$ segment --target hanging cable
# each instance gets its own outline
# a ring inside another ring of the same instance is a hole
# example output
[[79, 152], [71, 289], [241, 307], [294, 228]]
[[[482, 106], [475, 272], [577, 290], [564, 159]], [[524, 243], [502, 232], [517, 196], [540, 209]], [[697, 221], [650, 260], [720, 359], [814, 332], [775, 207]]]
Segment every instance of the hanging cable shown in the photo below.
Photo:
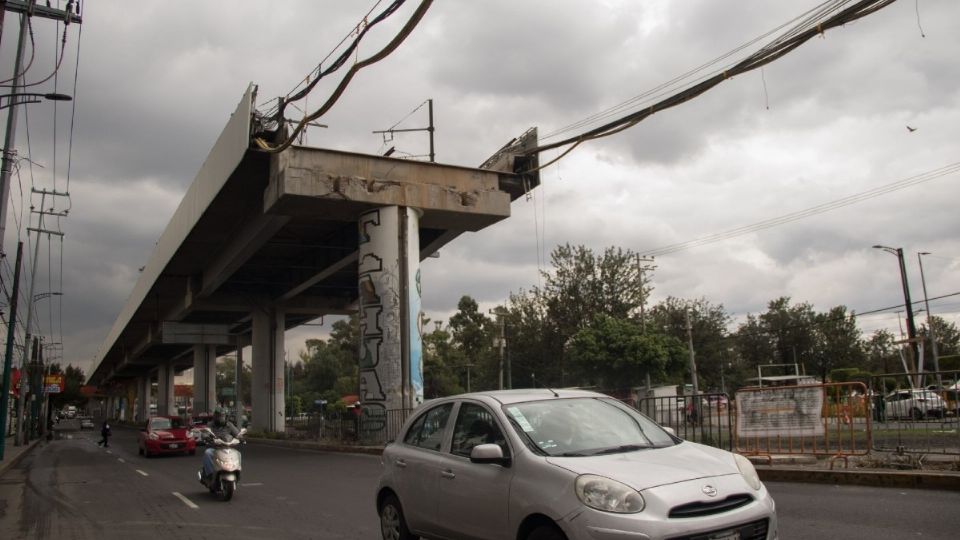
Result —
[[[371, 21], [367, 22], [368, 17], [381, 2], [378, 0], [374, 5], [348, 35], [344, 37], [338, 45], [322, 60], [311, 74], [316, 73], [315, 77], [307, 83], [306, 87], [292, 95], [288, 95], [284, 98], [278, 100], [277, 110], [273, 117], [274, 121], [282, 123], [284, 119], [285, 108], [288, 103], [300, 100], [308, 95], [322, 78], [340, 69], [348, 60], [370, 28], [387, 19], [403, 5], [406, 0], [396, 0]], [[347, 49], [342, 52], [327, 69], [321, 70], [322, 63], [328, 59], [350, 36], [356, 34], [356, 37]]]
[[[558, 158], [551, 161], [548, 165], [567, 155], [573, 148], [584, 142], [613, 135], [631, 127], [657, 112], [682, 104], [695, 98], [730, 78], [764, 66], [786, 55], [813, 37], [824, 34], [826, 30], [847, 24], [873, 13], [897, 1], [895, 0], [860, 0], [853, 5], [839, 11], [835, 2], [831, 5], [823, 4], [820, 12], [806, 18], [803, 22], [751, 55], [724, 71], [707, 78], [683, 90], [642, 109], [575, 136], [553, 143], [542, 145], [525, 152], [526, 156], [569, 145], [574, 145]], [[833, 15], [825, 16], [832, 11], [837, 11]], [[542, 169], [545, 165], [537, 168]]]
[[423, 0], [406, 24], [390, 43], [389, 43], [377, 53], [353, 65], [325, 103], [313, 113], [304, 117], [297, 125], [294, 130], [283, 142], [276, 146], [271, 146], [263, 139], [259, 137], [255, 139], [256, 144], [263, 150], [270, 153], [278, 153], [291, 146], [300, 132], [305, 128], [308, 123], [317, 119], [327, 112], [338, 100], [352, 79], [360, 69], [376, 63], [389, 55], [407, 38], [422, 19], [434, 0]]
[[30, 59], [26, 65], [19, 74], [14, 74], [14, 76], [8, 79], [0, 81], [0, 87], [15, 87], [13, 88], [24, 86], [22, 85], [7, 85], [6, 83], [17, 80], [25, 75], [31, 67], [35, 57], [35, 43], [32, 25], [32, 20], [30, 16], [26, 16], [26, 21], [31, 48]]

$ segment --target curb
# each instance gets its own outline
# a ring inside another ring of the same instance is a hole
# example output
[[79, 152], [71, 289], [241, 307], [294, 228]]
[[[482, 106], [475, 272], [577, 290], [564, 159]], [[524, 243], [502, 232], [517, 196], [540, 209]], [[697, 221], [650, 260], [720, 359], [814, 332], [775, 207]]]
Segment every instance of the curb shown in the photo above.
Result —
[[14, 455], [12, 457], [6, 458], [0, 463], [0, 476], [1, 476], [18, 464], [21, 459], [33, 450], [34, 447], [42, 441], [39, 439], [35, 439], [28, 443], [27, 446], [21, 449]]
[[[946, 474], [930, 472], [902, 471], [829, 470], [825, 470], [797, 467], [772, 467], [756, 466], [758, 473], [762, 481], [851, 485], [894, 488], [960, 491], [960, 474]], [[358, 446], [350, 446], [331, 444], [323, 444], [313, 441], [303, 441], [257, 438], [246, 438], [249, 442], [261, 445], [317, 451], [374, 455], [381, 455], [384, 447]]]
[[960, 474], [942, 474], [930, 472], [902, 471], [827, 470], [820, 470], [797, 468], [771, 468], [757, 466], [757, 471], [762, 481], [850, 485], [880, 487], [960, 491]]

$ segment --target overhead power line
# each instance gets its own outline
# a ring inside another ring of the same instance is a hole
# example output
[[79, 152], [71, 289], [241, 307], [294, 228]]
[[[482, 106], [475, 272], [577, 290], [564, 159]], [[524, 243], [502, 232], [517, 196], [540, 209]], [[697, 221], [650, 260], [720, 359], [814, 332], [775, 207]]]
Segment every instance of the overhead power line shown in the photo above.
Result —
[[[272, 153], [278, 153], [291, 146], [298, 136], [309, 123], [315, 121], [328, 111], [338, 100], [352, 79], [360, 69], [378, 62], [392, 53], [412, 32], [422, 19], [434, 0], [423, 0], [400, 31], [392, 40], [377, 53], [353, 65], [349, 70], [324, 104], [318, 109], [312, 113], [303, 117], [296, 126], [291, 134], [276, 146], [272, 146], [261, 137], [255, 138], [255, 142], [262, 150]], [[310, 91], [306, 90], [300, 93], [304, 95]], [[282, 117], [277, 118], [282, 121]]]
[[960, 171], [960, 161], [940, 168], [903, 179], [866, 191], [785, 215], [687, 241], [666, 245], [654, 249], [640, 251], [647, 256], [660, 256], [729, 239], [735, 237], [781, 225], [871, 199], [883, 195], [937, 179]]
[[[542, 169], [563, 158], [583, 142], [613, 135], [634, 126], [655, 113], [682, 104], [695, 98], [730, 78], [743, 74], [766, 65], [784, 56], [815, 36], [822, 35], [828, 30], [854, 21], [871, 14], [897, 1], [895, 0], [860, 0], [843, 9], [838, 9], [852, 0], [831, 0], [812, 10], [810, 15], [782, 35], [741, 61], [684, 89], [641, 109], [578, 134], [553, 143], [545, 144], [522, 152], [527, 155], [538, 154], [555, 148], [568, 147], [559, 156], [537, 169]], [[720, 58], [729, 57], [731, 53]], [[584, 122], [590, 123], [590, 118]]]

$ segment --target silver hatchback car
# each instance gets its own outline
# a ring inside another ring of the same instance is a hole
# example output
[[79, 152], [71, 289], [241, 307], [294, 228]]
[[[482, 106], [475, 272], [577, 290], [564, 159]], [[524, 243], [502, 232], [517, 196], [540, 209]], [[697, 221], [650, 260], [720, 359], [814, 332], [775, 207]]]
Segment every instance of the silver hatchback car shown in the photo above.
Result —
[[423, 405], [404, 425], [397, 440], [385, 447], [376, 501], [384, 539], [399, 540], [418, 538], [532, 540], [769, 540], [778, 538], [775, 504], [748, 459], [723, 450], [683, 441], [635, 410], [607, 396], [588, 391], [543, 389], [474, 393], [434, 400]]

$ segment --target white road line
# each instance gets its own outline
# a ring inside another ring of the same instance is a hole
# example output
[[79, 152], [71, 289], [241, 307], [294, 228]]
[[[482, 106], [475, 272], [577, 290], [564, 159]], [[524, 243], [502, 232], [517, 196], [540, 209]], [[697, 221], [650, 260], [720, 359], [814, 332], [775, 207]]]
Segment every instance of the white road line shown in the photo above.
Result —
[[187, 498], [178, 492], [172, 492], [172, 494], [183, 502], [189, 507], [193, 509], [198, 509], [199, 507]]
[[148, 473], [145, 472], [141, 470], [138, 469], [135, 471], [145, 477], [147, 477], [149, 476]]
[[112, 456], [112, 451], [108, 450], [106, 452], [107, 454], [111, 454]]
[[118, 458], [118, 461], [121, 463], [125, 463], [125, 460], [122, 458]]

